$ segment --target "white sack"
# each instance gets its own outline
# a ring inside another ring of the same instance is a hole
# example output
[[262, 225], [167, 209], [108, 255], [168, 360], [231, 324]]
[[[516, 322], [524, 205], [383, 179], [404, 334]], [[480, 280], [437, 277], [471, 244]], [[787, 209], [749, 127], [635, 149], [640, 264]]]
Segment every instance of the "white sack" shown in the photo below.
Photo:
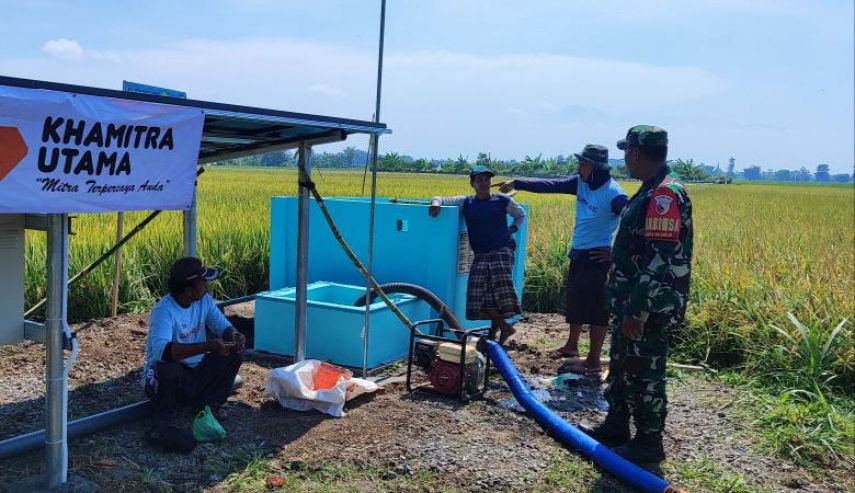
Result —
[[343, 409], [346, 399], [346, 383], [344, 379], [340, 379], [336, 386], [330, 389], [320, 390], [315, 390], [313, 383], [313, 374], [321, 362], [317, 360], [306, 360], [284, 367], [271, 370], [266, 392], [285, 408], [303, 411], [314, 409], [335, 417], [340, 417], [344, 415]]

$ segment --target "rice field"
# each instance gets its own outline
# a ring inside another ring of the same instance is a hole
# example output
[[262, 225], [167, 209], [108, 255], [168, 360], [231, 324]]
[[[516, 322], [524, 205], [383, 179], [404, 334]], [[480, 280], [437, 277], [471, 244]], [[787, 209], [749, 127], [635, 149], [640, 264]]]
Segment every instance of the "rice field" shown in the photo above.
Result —
[[[855, 187], [827, 186], [737, 184], [733, 185], [689, 185], [695, 213], [695, 255], [687, 335], [679, 347], [686, 357], [715, 364], [740, 365], [750, 370], [753, 365], [786, 364], [789, 359], [776, 353], [775, 345], [786, 341], [781, 332], [799, 334], [787, 313], [827, 337], [834, 326], [855, 316], [855, 224]], [[266, 289], [269, 248], [269, 196], [297, 194], [295, 170], [212, 168], [199, 179], [199, 255], [224, 269], [223, 279], [212, 286], [215, 296], [225, 299]], [[515, 198], [531, 206], [524, 304], [531, 311], [562, 311], [559, 288], [567, 265], [566, 252], [572, 231], [575, 200], [572, 196], [519, 194]], [[123, 249], [123, 268], [120, 298], [122, 311], [143, 311], [165, 292], [165, 276], [171, 262], [182, 253], [181, 213], [164, 212]], [[462, 176], [392, 173], [379, 175], [378, 195], [415, 198], [469, 192], [468, 180]], [[70, 249], [72, 274], [77, 272], [110, 246], [115, 238], [115, 214], [84, 215], [75, 219]], [[109, 315], [112, 261], [107, 262], [71, 288], [69, 315], [78, 320]], [[44, 233], [27, 232], [26, 297], [28, 307], [44, 295]], [[833, 385], [853, 389], [855, 358], [851, 325], [847, 323], [836, 337], [829, 363], [837, 380]], [[319, 170], [314, 177], [323, 196], [361, 195], [361, 173]], [[146, 216], [145, 212], [125, 215], [125, 232]], [[639, 184], [630, 182], [622, 184], [632, 194]]]
[[[771, 448], [802, 463], [818, 465], [855, 458], [855, 338], [851, 325], [855, 311], [855, 186], [735, 184], [731, 185], [688, 185], [694, 208], [695, 238], [692, 285], [686, 325], [674, 349], [677, 360], [728, 369], [721, 378], [758, 390], [745, 409], [761, 409], [755, 421]], [[267, 288], [269, 245], [269, 196], [297, 194], [296, 174], [293, 169], [240, 169], [212, 168], [199, 178], [199, 256], [224, 270], [223, 278], [211, 286], [214, 296], [221, 299], [257, 292]], [[562, 311], [560, 287], [567, 265], [566, 252], [572, 231], [575, 197], [518, 193], [516, 199], [531, 206], [524, 302], [528, 311]], [[124, 248], [120, 298], [122, 311], [144, 311], [165, 293], [169, 264], [182, 253], [182, 218], [179, 212], [164, 212]], [[470, 193], [466, 176], [391, 173], [378, 176], [379, 196], [415, 198]], [[75, 217], [70, 249], [70, 274], [76, 273], [110, 247], [115, 239], [115, 213]], [[110, 259], [71, 288], [68, 313], [75, 321], [109, 315], [113, 265]], [[44, 232], [27, 232], [26, 301], [28, 307], [44, 296], [45, 262]], [[319, 170], [313, 175], [322, 196], [361, 196], [362, 173]], [[125, 215], [125, 232], [148, 214], [140, 212]], [[622, 184], [631, 195], [639, 183], [629, 182]]]

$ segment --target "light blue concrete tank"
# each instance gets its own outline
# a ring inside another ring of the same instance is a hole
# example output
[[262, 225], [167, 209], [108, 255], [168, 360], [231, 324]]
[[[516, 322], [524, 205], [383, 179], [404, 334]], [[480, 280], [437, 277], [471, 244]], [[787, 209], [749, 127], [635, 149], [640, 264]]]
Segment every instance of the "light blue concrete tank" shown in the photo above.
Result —
[[[307, 286], [307, 319], [306, 358], [318, 359], [349, 367], [361, 368], [363, 364], [363, 344], [362, 331], [365, 309], [354, 305], [355, 301], [365, 294], [364, 288], [325, 282], [316, 282]], [[255, 349], [278, 354], [293, 355], [295, 335], [294, 330], [296, 288], [287, 288], [257, 294], [255, 302]], [[369, 307], [371, 321], [367, 367], [374, 368], [406, 357], [408, 351], [409, 331], [382, 301], [378, 300]], [[430, 308], [424, 303], [412, 296], [396, 293], [389, 297], [407, 317], [414, 320], [429, 318]]]
[[[377, 282], [405, 282], [420, 285], [432, 291], [450, 307], [461, 321], [465, 321], [466, 290], [469, 270], [473, 255], [468, 243], [465, 224], [457, 206], [445, 206], [437, 218], [429, 217], [427, 201], [392, 201], [381, 197], [377, 202], [375, 212], [374, 273]], [[310, 200], [310, 219], [308, 282], [326, 281], [365, 287], [364, 279], [341, 249], [315, 202]], [[297, 197], [273, 197], [271, 209], [270, 290], [295, 286], [296, 273]], [[325, 202], [343, 237], [363, 263], [367, 264], [369, 209], [370, 203], [367, 198], [330, 198]], [[518, 297], [522, 295], [528, 220], [515, 236], [518, 245], [516, 250], [513, 277]], [[485, 321], [466, 321], [468, 328], [484, 326]], [[266, 327], [256, 325], [256, 331], [266, 331]]]

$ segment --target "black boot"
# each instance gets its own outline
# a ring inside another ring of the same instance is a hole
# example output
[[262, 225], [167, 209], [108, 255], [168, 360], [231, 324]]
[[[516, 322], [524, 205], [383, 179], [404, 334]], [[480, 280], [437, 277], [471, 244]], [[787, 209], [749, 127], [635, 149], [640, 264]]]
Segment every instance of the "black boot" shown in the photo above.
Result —
[[625, 414], [609, 412], [604, 422], [596, 427], [592, 427], [584, 424], [579, 424], [578, 429], [604, 445], [611, 448], [627, 443], [630, 439], [629, 416]]
[[638, 464], [651, 464], [663, 462], [665, 457], [661, 433], [644, 433], [638, 432], [634, 438], [624, 445], [614, 449], [615, 452], [631, 462]]

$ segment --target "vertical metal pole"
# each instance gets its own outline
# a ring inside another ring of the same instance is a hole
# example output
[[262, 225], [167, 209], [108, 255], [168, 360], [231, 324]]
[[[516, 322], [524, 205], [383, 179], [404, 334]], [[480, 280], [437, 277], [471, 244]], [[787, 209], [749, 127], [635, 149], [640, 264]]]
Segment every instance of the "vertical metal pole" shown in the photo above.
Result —
[[197, 248], [197, 187], [194, 183], [194, 190], [190, 209], [183, 211], [183, 227], [184, 255], [185, 257], [196, 256]]
[[48, 488], [57, 488], [67, 481], [67, 444], [65, 438], [65, 424], [67, 417], [67, 405], [63, 366], [63, 323], [65, 316], [64, 310], [66, 305], [64, 300], [67, 295], [67, 250], [65, 246], [67, 239], [67, 214], [48, 214], [47, 248], [47, 274], [46, 341], [46, 433], [45, 437], [46, 453], [46, 476]]
[[[304, 142], [299, 145], [299, 157], [300, 162], [299, 181], [298, 216], [297, 249], [296, 287], [295, 334], [295, 344], [294, 361], [299, 362], [305, 359], [307, 319], [308, 251], [309, 227], [309, 199], [310, 191], [307, 185], [311, 177], [311, 147]], [[307, 174], [302, 174], [304, 169]]]
[[[122, 260], [121, 251], [121, 247], [119, 247], [114, 254], [113, 279], [111, 305], [111, 316], [115, 317], [117, 313], [119, 293], [121, 274], [121, 264]], [[120, 242], [123, 236], [123, 224], [124, 212], [117, 212], [116, 243]]]
[[[373, 251], [376, 196], [377, 158], [379, 136], [373, 133], [370, 138], [372, 175], [369, 223], [368, 257], [367, 268], [369, 276], [373, 276]], [[381, 0], [381, 9], [379, 43], [378, 64], [374, 121], [380, 123], [380, 112], [382, 77], [383, 57], [385, 22], [386, 0]], [[362, 377], [367, 377], [369, 332], [370, 326], [370, 285], [366, 283], [366, 298], [364, 324]]]

